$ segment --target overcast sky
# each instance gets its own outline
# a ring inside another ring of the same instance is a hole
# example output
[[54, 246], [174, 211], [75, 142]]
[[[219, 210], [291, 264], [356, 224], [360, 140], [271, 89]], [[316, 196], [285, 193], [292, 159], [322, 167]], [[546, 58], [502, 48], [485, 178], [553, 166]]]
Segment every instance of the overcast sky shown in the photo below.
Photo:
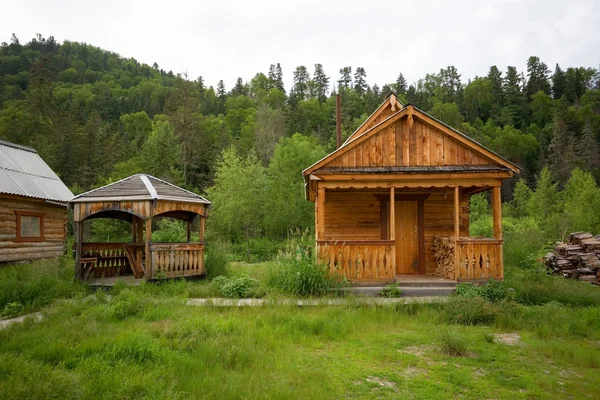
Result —
[[52, 35], [60, 42], [67, 40], [88, 43], [150, 65], [155, 62], [163, 69], [179, 73], [187, 72], [191, 79], [202, 75], [208, 85], [215, 85], [222, 78], [229, 90], [240, 75], [247, 82], [258, 72], [267, 72], [270, 64], [281, 62], [287, 88], [291, 85], [293, 68], [305, 64], [312, 74], [314, 63], [321, 63], [335, 82], [342, 66], [365, 67], [369, 84], [391, 83], [401, 71], [410, 83], [449, 65], [456, 66], [464, 82], [477, 75], [486, 75], [490, 65], [497, 64], [503, 71], [508, 64], [524, 70], [529, 55], [537, 55], [553, 70], [556, 62], [563, 66], [582, 66], [598, 68], [600, 61], [600, 0], [541, 0], [395, 1], [259, 0], [165, 1], [143, 0], [64, 1], [24, 0], [15, 1], [1, 0], [0, 5], [0, 41], [9, 42], [13, 31], [23, 44], [39, 33], [46, 37]]

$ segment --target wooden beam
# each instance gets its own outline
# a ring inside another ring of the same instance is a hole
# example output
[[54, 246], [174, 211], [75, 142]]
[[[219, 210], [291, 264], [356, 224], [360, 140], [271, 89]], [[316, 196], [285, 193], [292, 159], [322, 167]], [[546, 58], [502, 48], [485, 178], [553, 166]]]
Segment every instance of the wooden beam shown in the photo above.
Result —
[[192, 221], [190, 221], [189, 218], [186, 222], [186, 229], [187, 243], [190, 243], [191, 241], [191, 229]]
[[75, 251], [75, 274], [74, 278], [79, 280], [83, 278], [81, 263], [82, 254], [83, 230], [83, 222], [74, 222], [75, 234], [75, 244], [76, 242]]
[[131, 237], [132, 238], [131, 241], [132, 243], [136, 243], [137, 239], [136, 240], [137, 228], [137, 218], [134, 216], [132, 216], [131, 227], [132, 232]]
[[458, 265], [459, 267], [459, 249], [458, 244], [460, 236], [460, 187], [456, 186], [454, 189], [454, 229], [455, 251], [455, 276], [457, 280], [459, 276]]
[[205, 239], [204, 240], [205, 234], [205, 220], [206, 218], [202, 215], [200, 216], [199, 225], [199, 242], [203, 242]]
[[398, 180], [403, 181], [426, 180], [445, 180], [468, 179], [507, 179], [513, 176], [512, 172], [506, 171], [468, 172], [425, 173], [374, 173], [370, 174], [354, 173], [317, 172], [314, 176], [321, 181], [351, 181], [355, 180], [364, 181], [383, 181]]
[[390, 199], [389, 201], [390, 205], [389, 232], [389, 237], [391, 241], [395, 240], [395, 206], [395, 188], [391, 186], [390, 191]]
[[424, 233], [425, 229], [424, 210], [424, 199], [418, 199], [417, 202], [418, 228], [418, 246], [419, 266], [419, 270], [420, 274], [426, 274], [425, 251], [425, 246]]
[[325, 211], [326, 191], [325, 187], [324, 187], [319, 184], [317, 191], [317, 203], [316, 201], [317, 206], [316, 231], [316, 236], [317, 240], [321, 240], [325, 238]]
[[150, 252], [150, 246], [152, 230], [152, 218], [148, 218], [145, 222], [146, 231], [145, 236], [145, 279], [153, 279], [154, 275], [153, 267]]
[[492, 188], [492, 200], [493, 222], [493, 230], [495, 239], [502, 239], [502, 232], [501, 209], [501, 189], [499, 186]]
[[382, 188], [386, 188], [394, 187], [398, 189], [401, 188], [416, 188], [425, 189], [433, 187], [436, 188], [446, 188], [460, 186], [500, 186], [500, 180], [477, 180], [465, 179], [463, 180], [439, 180], [417, 181], [346, 181], [339, 181], [319, 182], [319, 188], [336, 189], [343, 189]]

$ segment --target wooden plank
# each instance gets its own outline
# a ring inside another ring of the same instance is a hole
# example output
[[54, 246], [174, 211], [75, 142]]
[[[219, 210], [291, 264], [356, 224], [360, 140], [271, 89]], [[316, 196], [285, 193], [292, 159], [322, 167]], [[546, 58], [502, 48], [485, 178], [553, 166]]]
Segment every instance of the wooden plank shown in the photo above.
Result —
[[421, 124], [422, 146], [422, 165], [428, 166], [431, 165], [431, 152], [430, 135], [428, 126]]
[[410, 157], [411, 153], [410, 146], [410, 132], [407, 121], [402, 121], [402, 147], [403, 151], [402, 162], [402, 166], [407, 166], [411, 165], [410, 162]]
[[388, 166], [396, 166], [396, 155], [397, 151], [396, 146], [396, 134], [397, 124], [392, 124], [390, 128], [388, 136], [387, 152], [389, 153], [389, 158], [388, 162], [389, 162]]
[[325, 198], [326, 194], [324, 186], [319, 185], [317, 192], [317, 204], [318, 202], [317, 209], [317, 229], [316, 233], [317, 239], [324, 239], [325, 233]]
[[[458, 249], [458, 242], [460, 235], [460, 221], [459, 217], [460, 213], [460, 189], [457, 185], [454, 189], [454, 231], [455, 249]], [[459, 261], [458, 257], [459, 253], [458, 251], [455, 251], [455, 266], [458, 267]], [[455, 276], [458, 276], [459, 271], [456, 271]]]
[[502, 232], [501, 209], [501, 190], [500, 186], [492, 187], [492, 201], [493, 223], [493, 230], [495, 239], [502, 239]]

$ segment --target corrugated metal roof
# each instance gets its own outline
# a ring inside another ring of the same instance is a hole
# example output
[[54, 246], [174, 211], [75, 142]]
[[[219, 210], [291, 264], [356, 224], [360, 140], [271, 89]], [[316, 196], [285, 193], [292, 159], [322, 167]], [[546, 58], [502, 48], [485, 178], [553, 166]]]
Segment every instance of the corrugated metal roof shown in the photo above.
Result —
[[424, 173], [465, 172], [507, 171], [509, 171], [508, 168], [496, 165], [449, 165], [447, 166], [398, 166], [376, 167], [326, 167], [316, 170], [315, 173], [357, 173], [361, 174], [378, 173]]
[[137, 174], [105, 186], [95, 189], [79, 195], [73, 198], [71, 202], [115, 201], [140, 200], [150, 200], [159, 199], [210, 204], [210, 201], [197, 194], [152, 176], [144, 174]]
[[34, 149], [18, 145], [0, 140], [0, 193], [10, 194], [43, 199], [61, 202], [66, 202], [73, 198], [73, 194], [37, 153]]

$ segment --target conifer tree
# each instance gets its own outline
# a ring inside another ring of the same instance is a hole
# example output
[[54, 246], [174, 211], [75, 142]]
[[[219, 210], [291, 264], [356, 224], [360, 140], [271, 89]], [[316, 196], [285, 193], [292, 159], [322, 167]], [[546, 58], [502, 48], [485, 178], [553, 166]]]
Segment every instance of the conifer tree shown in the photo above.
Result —
[[552, 77], [552, 93], [554, 99], [558, 99], [562, 97], [565, 92], [566, 86], [566, 77], [564, 71], [560, 67], [557, 62], [555, 69], [555, 71]]
[[313, 79], [315, 87], [315, 94], [318, 100], [322, 103], [326, 101], [328, 92], [330, 78], [325, 74], [322, 64], [315, 64], [314, 68], [315, 67], [313, 75]]
[[355, 72], [354, 75], [354, 89], [358, 95], [362, 96], [363, 95], [364, 95], [367, 89], [366, 74], [366, 70], [362, 67], [357, 67]]

